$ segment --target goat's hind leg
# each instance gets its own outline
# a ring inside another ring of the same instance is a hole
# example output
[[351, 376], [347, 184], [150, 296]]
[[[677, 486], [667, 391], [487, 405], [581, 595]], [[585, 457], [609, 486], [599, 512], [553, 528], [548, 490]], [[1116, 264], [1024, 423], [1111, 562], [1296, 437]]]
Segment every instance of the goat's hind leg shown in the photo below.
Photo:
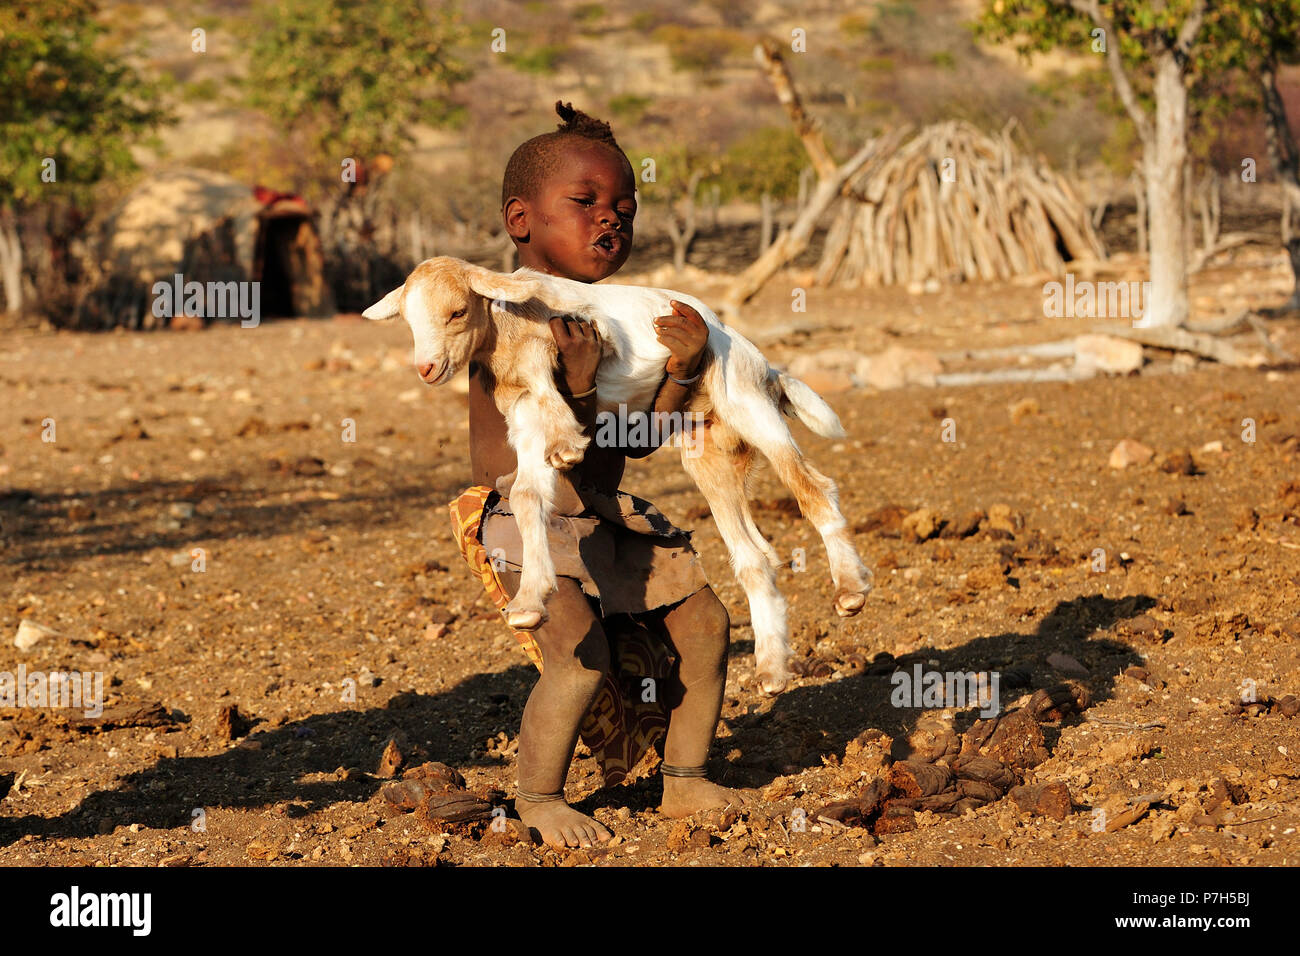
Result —
[[733, 570], [748, 599], [755, 642], [756, 676], [762, 690], [769, 695], [779, 694], [788, 685], [790, 650], [787, 632], [787, 605], [776, 585], [775, 551], [756, 531], [745, 497], [746, 469], [752, 458], [750, 452], [725, 425], [716, 422], [706, 427], [691, 446], [683, 446], [682, 459], [684, 468], [696, 483], [709, 505], [719, 532], [728, 550]]
[[814, 467], [801, 453], [775, 407], [766, 406], [760, 415], [763, 420], [756, 423], [754, 444], [771, 462], [779, 478], [793, 494], [803, 514], [817, 529], [825, 544], [835, 589], [834, 609], [841, 618], [859, 614], [872, 587], [870, 571], [864, 566], [851, 541], [846, 521], [838, 505], [838, 491], [834, 482]]

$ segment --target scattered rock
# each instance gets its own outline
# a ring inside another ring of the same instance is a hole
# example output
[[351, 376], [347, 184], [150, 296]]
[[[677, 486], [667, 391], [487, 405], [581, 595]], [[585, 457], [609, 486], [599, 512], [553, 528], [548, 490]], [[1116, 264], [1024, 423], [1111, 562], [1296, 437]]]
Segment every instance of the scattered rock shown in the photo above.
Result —
[[1003, 531], [1013, 535], [1024, 527], [1024, 519], [1009, 506], [1004, 504], [995, 504], [989, 508], [988, 515], [984, 523], [985, 528], [997, 531]]
[[930, 387], [936, 386], [936, 376], [942, 372], [942, 365], [932, 352], [898, 346], [891, 346], [882, 352], [867, 359], [865, 365], [859, 372], [865, 379], [865, 383], [877, 389], [884, 390], [899, 388], [909, 384], [918, 384]]
[[903, 517], [900, 527], [900, 535], [904, 541], [915, 542], [927, 540], [937, 534], [944, 523], [943, 519], [935, 512], [928, 508], [922, 508]]
[[909, 514], [908, 510], [899, 505], [891, 504], [879, 508], [867, 515], [865, 519], [854, 527], [854, 533], [875, 533], [882, 537], [901, 537], [903, 519]]
[[15, 635], [13, 645], [23, 652], [29, 650], [44, 639], [60, 637], [62, 635], [57, 630], [28, 619], [22, 619]]
[[1008, 407], [1009, 414], [1013, 423], [1018, 424], [1025, 418], [1033, 415], [1037, 415], [1041, 413], [1040, 405], [1036, 399], [1030, 398], [1024, 398]]
[[218, 714], [216, 731], [218, 738], [228, 741], [232, 741], [245, 735], [251, 726], [248, 720], [240, 713], [236, 704], [227, 704], [222, 707]]
[[406, 759], [396, 740], [390, 737], [381, 755], [378, 767], [376, 771], [376, 776], [387, 779], [396, 777]]
[[174, 722], [170, 711], [157, 701], [148, 703], [126, 703], [107, 708], [97, 717], [75, 717], [69, 719], [68, 726], [80, 731], [118, 729], [128, 727], [156, 727], [169, 726]]
[[982, 510], [975, 510], [968, 513], [961, 518], [945, 525], [938, 535], [942, 538], [951, 539], [962, 539], [967, 538], [975, 534], [987, 516]]
[[1059, 652], [1053, 652], [1046, 657], [1047, 663], [1058, 672], [1072, 676], [1086, 678], [1090, 676], [1090, 671], [1073, 656]]
[[1189, 451], [1183, 450], [1166, 455], [1161, 461], [1159, 467], [1161, 471], [1170, 474], [1193, 476], [1199, 473], [1194, 461]]
[[1127, 339], [1098, 334], [1084, 334], [1076, 337], [1074, 341], [1075, 352], [1074, 367], [1078, 373], [1090, 375], [1098, 372], [1124, 375], [1140, 369], [1143, 364], [1143, 349], [1141, 344]]
[[1108, 461], [1109, 467], [1116, 469], [1123, 469], [1132, 465], [1141, 465], [1151, 460], [1155, 451], [1135, 440], [1126, 438], [1120, 441], [1111, 452]]

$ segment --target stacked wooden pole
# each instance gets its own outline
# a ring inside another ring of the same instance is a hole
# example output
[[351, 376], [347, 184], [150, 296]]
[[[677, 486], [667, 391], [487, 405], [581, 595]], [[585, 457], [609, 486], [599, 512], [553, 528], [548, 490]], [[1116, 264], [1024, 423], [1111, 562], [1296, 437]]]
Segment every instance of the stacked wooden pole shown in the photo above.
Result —
[[818, 272], [819, 282], [853, 285], [904, 284], [934, 278], [946, 281], [1003, 279], [1031, 273], [1061, 273], [1067, 260], [1104, 259], [1104, 251], [1085, 207], [1061, 175], [1016, 153], [1007, 134], [994, 138], [963, 122], [947, 122], [927, 127], [889, 156], [872, 164], [848, 184], [828, 234]]

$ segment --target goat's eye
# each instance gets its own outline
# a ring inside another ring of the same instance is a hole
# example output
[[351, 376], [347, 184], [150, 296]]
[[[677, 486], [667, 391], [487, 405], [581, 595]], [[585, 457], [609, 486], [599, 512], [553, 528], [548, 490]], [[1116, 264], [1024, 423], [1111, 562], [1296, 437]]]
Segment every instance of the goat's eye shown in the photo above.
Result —
[[449, 321], [464, 317], [466, 314], [466, 309], [459, 309], [453, 312], [452, 312], [449, 318]]

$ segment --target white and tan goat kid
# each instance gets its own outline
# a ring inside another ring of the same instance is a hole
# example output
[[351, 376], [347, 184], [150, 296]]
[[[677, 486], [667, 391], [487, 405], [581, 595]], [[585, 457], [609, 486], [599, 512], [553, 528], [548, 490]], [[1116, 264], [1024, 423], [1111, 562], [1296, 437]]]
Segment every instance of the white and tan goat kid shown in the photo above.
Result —
[[580, 461], [589, 441], [554, 383], [557, 351], [547, 321], [553, 315], [569, 315], [593, 323], [604, 350], [596, 377], [598, 413], [649, 416], [670, 353], [655, 337], [653, 319], [671, 313], [671, 299], [694, 306], [709, 327], [701, 380], [686, 411], [694, 433], [679, 442], [683, 465], [708, 502], [750, 606], [758, 679], [765, 693], [779, 693], [789, 681], [787, 605], [776, 586], [776, 571], [784, 564], [759, 531], [747, 504], [747, 481], [759, 451], [770, 461], [826, 544], [835, 589], [834, 608], [841, 617], [855, 614], [863, 608], [871, 577], [858, 558], [838, 505], [836, 485], [805, 461], [781, 414], [792, 414], [820, 436], [841, 437], [844, 431], [834, 411], [806, 384], [771, 367], [756, 346], [727, 326], [700, 300], [674, 291], [632, 286], [586, 284], [525, 269], [505, 276], [449, 257], [423, 261], [402, 285], [363, 313], [369, 319], [387, 319], [401, 314], [413, 331], [415, 368], [427, 384], [442, 384], [473, 359], [487, 367], [495, 381], [494, 400], [504, 416], [519, 468], [509, 495], [525, 551], [519, 590], [505, 609], [507, 623], [516, 628], [533, 628], [545, 620], [544, 599], [555, 587], [555, 574], [545, 538], [556, 487], [556, 471]]

